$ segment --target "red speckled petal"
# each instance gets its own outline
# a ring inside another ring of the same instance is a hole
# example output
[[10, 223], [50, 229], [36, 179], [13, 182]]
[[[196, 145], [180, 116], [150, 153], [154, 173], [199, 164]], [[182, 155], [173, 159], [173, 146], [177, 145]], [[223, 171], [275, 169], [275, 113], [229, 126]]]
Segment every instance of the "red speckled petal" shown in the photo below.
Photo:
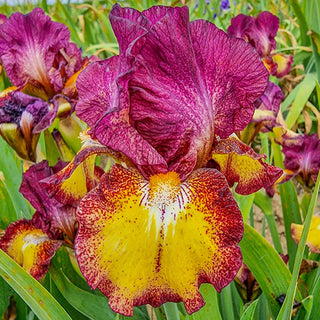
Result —
[[201, 308], [204, 302], [198, 290], [201, 283], [210, 282], [219, 291], [232, 281], [241, 265], [242, 258], [238, 244], [243, 234], [243, 224], [241, 214], [222, 174], [214, 169], [199, 169], [192, 173], [182, 184], [176, 172], [161, 173], [151, 176], [149, 181], [145, 180], [138, 171], [126, 169], [115, 164], [110, 172], [102, 177], [100, 185], [89, 193], [81, 200], [77, 213], [79, 227], [75, 243], [76, 254], [81, 271], [91, 287], [100, 289], [109, 299], [109, 304], [114, 311], [128, 316], [132, 315], [134, 306], [149, 304], [156, 307], [168, 301], [178, 302], [183, 301], [187, 312], [191, 314]]
[[19, 264], [36, 279], [38, 280], [44, 276], [48, 270], [50, 265], [50, 262], [55, 253], [62, 244], [62, 241], [52, 240], [40, 229], [34, 227], [31, 221], [27, 220], [18, 220], [8, 226], [4, 235], [0, 240], [0, 248], [4, 251]]
[[227, 179], [230, 186], [234, 186], [234, 183], [238, 183], [235, 191], [240, 194], [250, 194], [256, 192], [262, 187], [266, 188], [274, 184], [281, 175], [282, 173], [282, 169], [269, 165], [261, 160], [265, 157], [264, 156], [256, 153], [251, 148], [235, 138], [233, 137], [220, 141], [214, 146], [212, 159], [219, 165], [221, 171]]

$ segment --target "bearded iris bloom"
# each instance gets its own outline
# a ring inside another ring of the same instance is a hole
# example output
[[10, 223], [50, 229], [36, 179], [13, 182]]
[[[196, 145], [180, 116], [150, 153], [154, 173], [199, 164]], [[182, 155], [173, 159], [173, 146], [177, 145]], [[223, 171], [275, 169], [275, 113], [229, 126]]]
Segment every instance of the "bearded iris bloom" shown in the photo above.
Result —
[[[149, 304], [156, 307], [168, 301], [183, 302], [189, 315], [205, 304], [198, 290], [201, 283], [209, 282], [219, 291], [233, 280], [243, 262], [239, 244], [243, 234], [243, 223], [241, 214], [229, 187], [237, 183], [236, 192], [248, 194], [273, 184], [281, 174], [281, 170], [265, 163], [263, 158], [230, 134], [242, 130], [250, 122], [255, 109], [254, 103], [264, 92], [267, 86], [269, 74], [253, 47], [241, 39], [231, 38], [208, 21], [200, 20], [189, 22], [188, 8], [153, 7], [143, 12], [115, 5], [110, 14], [110, 21], [119, 43], [119, 56], [91, 64], [77, 76], [78, 101], [75, 114], [90, 126], [90, 138], [72, 162], [60, 171], [40, 181], [50, 197], [66, 204], [73, 198], [78, 200], [76, 216], [78, 227], [75, 239], [75, 253], [81, 271], [92, 289], [99, 288], [108, 298], [109, 304], [114, 311], [126, 315], [132, 315], [134, 306]], [[101, 176], [97, 187], [88, 178], [94, 171], [94, 160], [84, 170], [80, 169], [92, 157], [105, 152], [118, 162]]]
[[273, 15], [269, 12], [265, 11], [260, 13], [256, 18], [254, 17], [241, 14], [231, 20], [231, 24], [228, 29], [228, 35], [239, 37], [244, 39], [256, 48], [265, 65], [271, 74], [279, 78], [283, 77], [290, 71], [293, 60], [293, 56], [287, 56], [280, 53], [276, 54], [272, 51], [276, 49], [276, 42], [275, 38], [279, 27], [279, 18]]
[[[75, 243], [75, 252], [80, 268], [90, 287], [100, 289], [108, 298], [112, 310], [127, 315], [132, 315], [134, 306], [145, 304], [157, 306], [168, 301], [183, 302], [188, 313], [196, 311], [205, 304], [198, 290], [201, 283], [210, 282], [219, 291], [234, 278], [243, 261], [238, 244], [244, 234], [241, 214], [229, 188], [235, 182], [244, 195], [273, 183], [281, 174], [281, 170], [263, 163], [262, 157], [247, 149], [235, 138], [228, 138], [231, 134], [244, 128], [250, 121], [254, 112], [254, 102], [263, 94], [268, 82], [268, 73], [254, 48], [241, 39], [231, 38], [208, 21], [199, 20], [189, 23], [188, 8], [153, 7], [143, 12], [115, 5], [110, 14], [110, 20], [119, 44], [119, 56], [91, 64], [78, 76], [77, 83], [79, 99], [75, 113], [90, 126], [89, 135], [119, 162], [102, 176], [99, 184], [81, 199], [77, 211], [78, 228]], [[51, 176], [48, 186], [54, 188], [68, 181], [70, 172], [85, 159], [77, 154], [70, 170]], [[215, 146], [221, 157], [213, 157]], [[91, 146], [81, 151], [91, 153]]]
[[77, 94], [75, 86], [75, 81], [78, 74], [88, 63], [88, 59], [82, 59], [80, 50], [75, 44], [70, 42], [70, 33], [67, 27], [63, 24], [51, 21], [50, 17], [46, 15], [42, 9], [36, 8], [31, 13], [24, 15], [18, 12], [13, 14], [0, 25], [0, 60], [7, 75], [14, 87], [9, 88], [1, 94], [0, 105], [0, 132], [3, 137], [17, 152], [23, 159], [35, 161], [36, 147], [40, 132], [49, 127], [57, 115], [61, 117], [71, 114]]
[[[231, 20], [231, 24], [226, 32], [231, 36], [242, 38], [252, 45], [257, 51], [269, 73], [279, 78], [283, 77], [290, 71], [293, 60], [293, 56], [286, 56], [282, 54], [277, 54], [273, 53], [277, 44], [275, 39], [279, 26], [279, 18], [266, 11], [259, 14], [256, 18], [254, 17], [241, 14]], [[252, 118], [252, 122], [241, 135], [242, 140], [248, 143], [252, 141], [258, 132], [263, 132], [272, 131], [273, 127], [279, 126], [279, 122], [277, 118], [281, 101], [285, 99], [279, 86], [269, 80], [268, 86], [264, 93], [255, 103], [256, 110]]]
[[[36, 279], [40, 279], [45, 275], [49, 268], [51, 259], [59, 248], [64, 243], [68, 243], [69, 246], [73, 244], [77, 227], [77, 223], [75, 215], [76, 209], [80, 198], [97, 185], [103, 170], [96, 170], [94, 163], [96, 155], [108, 151], [106, 147], [98, 148], [95, 147], [90, 150], [80, 151], [75, 160], [82, 162], [75, 165], [74, 160], [68, 164], [60, 161], [53, 167], [49, 167], [48, 162], [43, 161], [32, 166], [24, 173], [20, 191], [24, 196], [36, 210], [31, 221], [24, 219], [11, 223], [6, 230], [4, 236], [0, 238], [0, 248], [10, 256]], [[57, 185], [50, 185], [50, 178], [56, 173], [60, 175], [68, 174], [69, 179]], [[49, 183], [50, 187], [46, 188]]]
[[40, 229], [35, 227], [31, 221], [23, 219], [15, 222], [9, 225], [5, 233], [0, 240], [0, 249], [6, 252], [10, 256], [36, 279], [39, 280], [45, 275], [49, 268], [51, 259], [63, 242], [59, 240], [50, 239], [49, 236]]

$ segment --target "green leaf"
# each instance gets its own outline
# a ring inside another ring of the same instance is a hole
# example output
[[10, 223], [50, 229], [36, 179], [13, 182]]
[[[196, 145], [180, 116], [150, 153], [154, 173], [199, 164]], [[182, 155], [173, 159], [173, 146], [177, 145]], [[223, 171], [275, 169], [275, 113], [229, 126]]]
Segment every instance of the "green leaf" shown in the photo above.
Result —
[[20, 296], [30, 307], [40, 320], [72, 320], [61, 306], [43, 286], [30, 275], [12, 259], [1, 250], [0, 251], [0, 275]]
[[[280, 306], [276, 300], [279, 296], [286, 293], [290, 282], [291, 276], [290, 272], [279, 255], [267, 241], [260, 234], [247, 224], [244, 225], [244, 236], [240, 244], [243, 256], [244, 263], [247, 265], [257, 280], [269, 303], [273, 316], [276, 317], [280, 309]], [[297, 294], [298, 299], [301, 300], [301, 296], [299, 292]]]
[[277, 252], [282, 253], [283, 253], [283, 251], [275, 219], [271, 201], [270, 197], [264, 194], [260, 191], [255, 194], [254, 202], [262, 211], [267, 219], [270, 231], [274, 246]]
[[115, 315], [108, 305], [107, 299], [101, 296], [96, 295], [83, 290], [79, 288], [70, 281], [63, 272], [62, 269], [57, 269], [56, 266], [52, 266], [49, 272], [57, 287], [66, 300], [77, 310], [86, 316], [90, 319], [95, 320], [103, 320], [114, 319]]
[[250, 304], [248, 308], [245, 311], [241, 317], [240, 320], [252, 320], [254, 319], [254, 315], [259, 299], [256, 300]]
[[10, 298], [13, 294], [14, 291], [11, 288], [5, 281], [4, 279], [0, 278], [0, 318], [1, 320], [4, 313], [8, 307], [10, 303]]
[[292, 271], [297, 248], [297, 246], [291, 235], [291, 224], [294, 223], [300, 224], [302, 223], [299, 204], [296, 191], [292, 181], [289, 181], [279, 186], [281, 201], [285, 230], [286, 241], [287, 245], [287, 249], [289, 256], [289, 267]]
[[316, 85], [315, 76], [313, 73], [308, 73], [303, 80], [295, 98], [293, 102], [289, 112], [286, 118], [286, 122], [288, 129], [291, 129], [297, 120]]
[[310, 319], [313, 320], [317, 320], [320, 313], [320, 268], [318, 268], [317, 276], [312, 289], [311, 294], [312, 295], [314, 300]]
[[278, 315], [277, 320], [287, 319], [291, 319], [292, 309], [293, 305], [295, 296], [295, 292], [297, 288], [297, 282], [298, 280], [300, 267], [304, 252], [308, 234], [310, 227], [313, 214], [316, 204], [316, 202], [319, 190], [320, 180], [320, 172], [319, 172], [315, 188], [311, 199], [306, 218], [304, 222], [304, 225], [300, 240], [297, 251], [296, 257], [294, 262], [294, 266], [292, 276], [285, 300]]
[[180, 318], [178, 306], [176, 303], [170, 302], [166, 302], [168, 303], [163, 304], [163, 306], [167, 319], [178, 320], [180, 320]]
[[301, 44], [304, 45], [308, 46], [310, 43], [310, 41], [307, 35], [307, 33], [309, 29], [305, 15], [304, 15], [300, 6], [299, 1], [295, 0], [289, 0], [292, 7], [294, 11], [295, 15], [298, 19], [299, 27], [300, 30]]
[[245, 196], [235, 193], [234, 192], [234, 196], [236, 200], [241, 212], [243, 217], [243, 221], [246, 222], [248, 220], [253, 203], [255, 196], [255, 194], [245, 195]]
[[314, 301], [313, 296], [309, 296], [302, 300], [302, 304], [305, 311], [305, 314], [303, 320], [309, 320], [311, 315], [313, 304]]
[[59, 18], [59, 22], [63, 23], [68, 26], [68, 27], [70, 31], [71, 37], [75, 43], [79, 46], [81, 46], [82, 43], [79, 37], [78, 32], [75, 27], [75, 18], [71, 16], [69, 12], [66, 8], [66, 6], [62, 4], [60, 0], [56, 0], [56, 10], [54, 10], [58, 13], [62, 13], [64, 15], [64, 19], [60, 19], [62, 18], [56, 16], [54, 17]]
[[6, 208], [12, 210], [9, 214], [9, 216], [5, 216], [3, 212], [1, 212], [1, 216], [3, 221], [8, 221], [9, 223], [22, 218], [31, 218], [32, 214], [30, 205], [28, 203], [19, 191], [20, 186], [22, 179], [23, 164], [21, 160], [16, 157], [15, 153], [11, 147], [0, 137], [0, 155], [1, 153], [0, 162], [0, 208]]

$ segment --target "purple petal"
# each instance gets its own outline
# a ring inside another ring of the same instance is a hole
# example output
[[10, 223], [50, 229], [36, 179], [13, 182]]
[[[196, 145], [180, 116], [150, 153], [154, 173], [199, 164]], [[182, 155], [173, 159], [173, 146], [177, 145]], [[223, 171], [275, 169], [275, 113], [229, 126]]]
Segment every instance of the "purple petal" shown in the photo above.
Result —
[[151, 22], [140, 12], [132, 8], [122, 8], [119, 4], [115, 4], [112, 9], [109, 15], [110, 22], [112, 26], [115, 35], [118, 41], [119, 45], [120, 60], [121, 64], [119, 73], [126, 72], [131, 65], [130, 58], [128, 61], [127, 52], [128, 48], [133, 41], [144, 34], [149, 30], [151, 26]]
[[131, 158], [137, 165], [141, 166], [147, 163], [154, 166], [154, 170], [158, 169], [161, 172], [167, 168], [166, 164], [164, 160], [157, 152], [130, 124], [128, 118], [128, 110], [119, 110], [123, 105], [119, 106], [119, 94], [116, 81], [118, 74], [118, 65], [119, 57], [117, 56], [104, 61], [93, 63], [86, 68], [79, 76], [77, 80], [77, 85], [79, 96], [79, 101], [76, 107], [76, 115], [91, 126], [90, 134], [97, 139], [103, 144], [123, 153]]
[[277, 33], [279, 26], [279, 19], [275, 16], [269, 12], [265, 11], [259, 14], [256, 18], [248, 16], [243, 15], [239, 15], [231, 20], [231, 24], [228, 30], [228, 34], [237, 37], [243, 38], [251, 44], [258, 52], [261, 57], [266, 57], [276, 48], [276, 44], [275, 37]]
[[218, 29], [212, 24], [206, 21], [198, 20], [191, 23], [191, 34], [195, 53], [202, 77], [205, 81], [207, 89], [215, 111], [215, 133], [222, 138], [226, 138], [233, 132], [242, 130], [250, 121], [254, 112], [254, 101], [260, 97], [266, 88], [269, 74], [253, 48], [242, 40], [228, 37], [224, 32]]
[[294, 139], [288, 139], [288, 144], [284, 138], [283, 142], [283, 148], [282, 150], [285, 156], [284, 164], [286, 168], [293, 171], [297, 176], [298, 174], [300, 178], [307, 186], [311, 186], [315, 183], [320, 167], [320, 141], [317, 134], [309, 135], [300, 135]]
[[37, 211], [33, 219], [35, 226], [42, 229], [43, 231], [47, 233], [53, 238], [61, 237], [61, 231], [68, 235], [69, 239], [73, 240], [76, 228], [76, 221], [75, 214], [76, 208], [68, 205], [64, 205], [49, 196], [45, 189], [38, 183], [43, 179], [48, 177], [60, 170], [65, 166], [65, 163], [59, 162], [55, 167], [50, 168], [47, 161], [43, 161], [36, 164], [31, 167], [24, 173], [20, 191], [23, 195]]
[[[198, 68], [190, 36], [188, 8], [167, 8], [167, 14], [154, 25], [147, 34], [136, 41], [130, 53], [135, 51], [135, 46], [141, 48], [136, 55], [136, 60], [128, 86], [131, 94], [130, 99], [130, 122], [137, 130], [162, 156], [167, 161], [169, 171], [174, 170], [184, 177], [197, 166], [201, 167], [207, 160], [213, 140], [213, 109]], [[120, 77], [119, 82], [123, 81]]]
[[18, 12], [14, 13], [6, 22], [1, 25], [0, 32], [0, 57], [8, 75], [12, 83], [16, 86], [24, 86], [27, 82], [37, 86], [41, 85], [46, 91], [49, 98], [56, 92], [62, 89], [67, 77], [74, 71], [80, 69], [81, 65], [81, 51], [69, 42], [70, 34], [68, 28], [63, 24], [51, 21], [50, 17], [45, 15], [43, 9], [37, 8], [25, 16]]
[[0, 100], [0, 123], [14, 123], [18, 125], [18, 127], [24, 130], [24, 126], [28, 125], [30, 133], [38, 133], [49, 127], [52, 123], [55, 117], [58, 108], [53, 108], [49, 103], [39, 98], [33, 97], [16, 90], [10, 93], [6, 96]]
[[118, 74], [119, 56], [115, 56], [109, 59], [99, 62], [92, 63], [79, 74], [76, 84], [79, 96], [79, 101], [75, 108], [77, 116], [84, 121], [91, 127], [94, 127], [102, 116], [115, 111], [118, 107], [118, 90], [116, 82]]
[[254, 18], [243, 14], [239, 14], [231, 20], [231, 24], [228, 28], [227, 32], [230, 36], [234, 36], [234, 37], [246, 39], [246, 35], [249, 33], [251, 28], [254, 23]]

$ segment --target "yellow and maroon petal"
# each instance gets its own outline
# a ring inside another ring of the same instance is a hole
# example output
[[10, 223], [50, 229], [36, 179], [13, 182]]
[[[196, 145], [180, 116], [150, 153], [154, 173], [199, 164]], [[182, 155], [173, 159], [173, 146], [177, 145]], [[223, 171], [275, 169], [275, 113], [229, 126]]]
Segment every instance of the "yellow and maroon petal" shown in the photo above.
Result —
[[6, 230], [5, 235], [0, 240], [0, 248], [4, 251], [28, 272], [36, 279], [38, 280], [45, 275], [49, 268], [51, 259], [62, 244], [62, 241], [50, 239], [47, 234], [43, 233], [41, 229], [37, 229], [32, 223], [31, 221], [22, 219], [10, 224]]
[[204, 302], [198, 290], [201, 283], [210, 282], [219, 291], [232, 281], [241, 265], [242, 257], [238, 244], [243, 234], [243, 224], [240, 211], [229, 189], [227, 182], [221, 173], [214, 169], [200, 169], [195, 171], [182, 184], [177, 173], [172, 171], [165, 174], [160, 173], [152, 176], [148, 182], [137, 170], [127, 169], [115, 164], [112, 169], [101, 178], [100, 185], [85, 196], [80, 202], [77, 213], [79, 227], [75, 243], [76, 254], [81, 271], [91, 287], [100, 289], [109, 299], [110, 306], [114, 311], [128, 316], [132, 315], [134, 306], [148, 304], [156, 307], [168, 301], [183, 302], [188, 313], [193, 313], [203, 306]]
[[[320, 253], [320, 216], [314, 215], [312, 218], [310, 227], [306, 243], [309, 248], [311, 252], [318, 253]], [[299, 244], [303, 228], [303, 225], [300, 225], [292, 223], [291, 226], [291, 231], [292, 237], [297, 244]]]
[[235, 191], [240, 194], [250, 194], [256, 192], [262, 187], [266, 188], [274, 184], [281, 175], [282, 173], [282, 169], [269, 165], [261, 160], [265, 158], [265, 156], [254, 152], [251, 148], [233, 136], [226, 139], [218, 141], [214, 146], [212, 159], [219, 165], [219, 169], [225, 176], [230, 186], [234, 186], [234, 183], [238, 183]]
[[59, 172], [41, 181], [41, 185], [46, 189], [50, 197], [53, 197], [60, 202], [64, 204], [77, 205], [80, 199], [88, 192], [98, 184], [101, 175], [95, 166], [95, 160], [97, 155], [106, 154], [111, 155], [119, 159], [119, 156], [112, 150], [97, 143], [96, 145], [83, 147], [69, 164]]

